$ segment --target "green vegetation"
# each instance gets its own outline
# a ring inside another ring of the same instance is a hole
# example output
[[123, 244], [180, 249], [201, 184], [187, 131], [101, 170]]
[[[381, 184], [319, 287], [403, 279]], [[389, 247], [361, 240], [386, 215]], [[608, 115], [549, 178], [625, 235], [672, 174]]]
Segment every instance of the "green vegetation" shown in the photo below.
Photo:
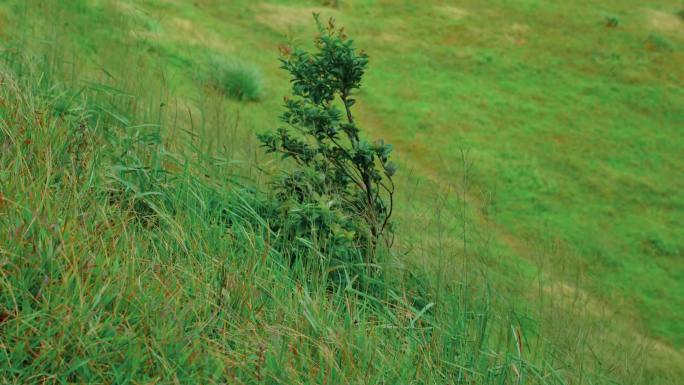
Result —
[[263, 91], [262, 81], [260, 72], [253, 67], [239, 61], [231, 61], [218, 57], [213, 57], [207, 65], [208, 69], [208, 82], [231, 98], [240, 101], [256, 101], [260, 98]]
[[[325, 250], [336, 249], [335, 255], [364, 254], [366, 263], [374, 263], [378, 243], [383, 239], [391, 246], [391, 219], [395, 186], [392, 178], [397, 168], [389, 159], [393, 147], [380, 140], [371, 145], [363, 136], [351, 112], [355, 103], [354, 94], [359, 88], [368, 63], [368, 56], [362, 51], [357, 54], [352, 41], [345, 36], [343, 28], [337, 29], [332, 18], [324, 28], [316, 14], [315, 18], [320, 34], [315, 41], [317, 52], [311, 54], [300, 49], [283, 48], [282, 66], [290, 73], [295, 99], [285, 99], [286, 111], [281, 118], [290, 128], [282, 127], [276, 131], [260, 134], [259, 139], [267, 152], [280, 154], [283, 159], [291, 158], [296, 164], [295, 170], [278, 177], [273, 186], [276, 205], [280, 211], [275, 224], [287, 234], [290, 241], [304, 235]], [[344, 111], [335, 105], [336, 101], [340, 103]]]
[[[684, 28], [679, 1], [602, 0], [597, 2], [463, 1], [457, 5], [439, 1], [286, 1], [10, 0], [0, 4], [0, 383], [459, 383], [672, 384], [684, 377], [684, 180], [684, 108]], [[312, 11], [336, 18], [368, 54], [370, 63], [354, 109], [363, 133], [392, 142], [399, 167], [394, 212], [396, 242], [392, 250], [379, 250], [372, 275], [347, 264], [331, 264], [334, 254], [311, 245], [306, 236], [280, 243], [273, 225], [271, 176], [282, 172], [284, 163], [260, 151], [256, 133], [279, 126], [277, 118], [290, 86], [276, 59], [279, 45], [312, 49]], [[212, 68], [207, 57], [242, 63], [239, 71]], [[331, 286], [331, 275], [349, 275]]]
[[[552, 356], [535, 365], [523, 356], [521, 332], [494, 317], [486, 290], [478, 294], [454, 282], [437, 289], [416, 270], [387, 263], [382, 271], [364, 277], [354, 276], [343, 285], [329, 286], [329, 259], [339, 252], [274, 242], [278, 236], [261, 213], [257, 192], [232, 180], [230, 175], [221, 172], [195, 154], [183, 155], [171, 152], [162, 145], [163, 124], [136, 124], [137, 115], [159, 115], [163, 106], [144, 106], [127, 91], [110, 85], [89, 83], [75, 91], [51, 76], [52, 65], [8, 52], [1, 75], [2, 135], [2, 243], [3, 247], [1, 363], [3, 383], [307, 383], [382, 383], [437, 382], [503, 383], [510, 379], [532, 383], [561, 383]], [[291, 263], [289, 256], [295, 249], [306, 263]], [[307, 244], [309, 239], [296, 238], [289, 241]]]

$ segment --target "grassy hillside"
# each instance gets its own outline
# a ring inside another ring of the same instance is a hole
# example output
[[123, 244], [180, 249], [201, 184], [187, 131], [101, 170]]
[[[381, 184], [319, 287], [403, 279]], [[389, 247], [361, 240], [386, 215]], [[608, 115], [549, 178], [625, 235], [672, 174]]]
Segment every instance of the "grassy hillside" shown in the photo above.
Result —
[[[2, 46], [0, 237], [2, 382], [209, 383], [672, 383], [684, 374], [684, 138], [684, 22], [679, 1], [617, 1], [548, 3], [532, 1], [342, 1], [335, 7], [312, 1], [8, 1], [0, 4], [0, 39]], [[248, 186], [259, 189], [278, 162], [256, 150], [255, 133], [276, 126], [289, 85], [277, 62], [278, 46], [289, 43], [311, 46], [312, 11], [335, 17], [371, 56], [370, 70], [358, 98], [359, 120], [371, 139], [381, 137], [395, 145], [400, 168], [397, 243], [370, 292], [348, 287], [326, 291], [324, 266], [289, 269], [281, 257], [287, 250], [272, 250], [264, 222]], [[261, 83], [261, 90], [251, 102], [216, 87], [219, 59]], [[224, 207], [233, 226], [226, 232]]]

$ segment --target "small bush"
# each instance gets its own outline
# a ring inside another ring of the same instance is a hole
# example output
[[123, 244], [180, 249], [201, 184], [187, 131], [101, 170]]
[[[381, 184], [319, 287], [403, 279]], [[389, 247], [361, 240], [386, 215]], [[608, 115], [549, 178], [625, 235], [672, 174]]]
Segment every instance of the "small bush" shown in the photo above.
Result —
[[618, 17], [613, 15], [609, 15], [604, 18], [604, 23], [606, 27], [611, 28], [616, 28], [620, 25], [620, 21]]
[[230, 98], [240, 101], [255, 101], [259, 100], [262, 94], [263, 88], [262, 76], [260, 71], [252, 65], [236, 60], [230, 60], [218, 57], [211, 58], [208, 66], [209, 72], [207, 77], [210, 83], [217, 89]]
[[393, 206], [394, 184], [392, 180], [396, 167], [389, 159], [393, 147], [380, 140], [370, 143], [362, 135], [353, 115], [354, 93], [359, 88], [368, 63], [368, 56], [362, 51], [357, 51], [342, 29], [336, 29], [332, 19], [325, 28], [315, 16], [319, 31], [313, 53], [298, 49], [282, 48], [282, 68], [290, 73], [293, 97], [284, 99], [286, 111], [280, 117], [285, 126], [259, 136], [262, 146], [269, 152], [291, 159], [296, 165], [293, 171], [284, 171], [284, 176], [274, 182], [275, 200], [279, 211], [274, 224], [282, 235], [291, 240], [302, 238], [309, 239], [321, 251], [347, 262], [361, 251], [368, 263], [373, 261], [377, 244], [382, 238], [391, 246], [391, 218]]

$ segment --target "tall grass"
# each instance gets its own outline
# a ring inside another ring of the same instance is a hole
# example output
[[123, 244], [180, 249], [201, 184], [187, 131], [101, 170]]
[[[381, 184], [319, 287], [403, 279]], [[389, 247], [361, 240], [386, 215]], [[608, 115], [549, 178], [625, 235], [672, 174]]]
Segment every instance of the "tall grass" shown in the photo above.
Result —
[[521, 351], [521, 333], [510, 334], [491, 311], [488, 291], [454, 285], [442, 287], [439, 302], [428, 274], [415, 266], [399, 268], [388, 259], [378, 276], [352, 278], [364, 280], [365, 285], [329, 286], [324, 262], [329, 256], [320, 255], [321, 265], [288, 265], [285, 251], [272, 248], [273, 236], [254, 203], [254, 193], [230, 183], [197, 176], [193, 157], [164, 150], [157, 125], [126, 125], [137, 119], [100, 107], [111, 97], [94, 90], [116, 88], [103, 84], [76, 90], [49, 78], [29, 63], [13, 69], [4, 67], [1, 76], [0, 104], [3, 108], [0, 167], [3, 197], [0, 209], [0, 252], [3, 258], [0, 298], [0, 374], [3, 383], [134, 383], [138, 382], [185, 383], [560, 383], [547, 366], [528, 363]]
[[[539, 312], [525, 308], [520, 274], [498, 275], [487, 264], [504, 270], [517, 262], [487, 249], [489, 244], [476, 226], [468, 226], [468, 260], [484, 260], [481, 265], [472, 264], [467, 286], [458, 257], [461, 241], [449, 224], [416, 225], [400, 234], [401, 249], [380, 259], [380, 273], [375, 277], [353, 276], [347, 280], [361, 285], [330, 286], [325, 255], [312, 255], [322, 263], [288, 266], [290, 252], [307, 252], [306, 243], [279, 249], [260, 211], [258, 182], [237, 176], [213, 135], [228, 135], [236, 116], [227, 116], [225, 104], [204, 99], [178, 102], [168, 81], [172, 74], [149, 45], [140, 46], [111, 31], [129, 31], [132, 21], [119, 19], [83, 2], [44, 2], [40, 8], [31, 1], [18, 3], [28, 22], [41, 23], [54, 33], [34, 37], [29, 34], [4, 53], [0, 92], [0, 383], [386, 383], [525, 384], [674, 383], [677, 376], [666, 371], [641, 373], [645, 358], [639, 341], [615, 342], [598, 338], [614, 328], [610, 317], [588, 329], [585, 320], [592, 317], [573, 295]], [[444, 197], [438, 202], [418, 202], [420, 211], [432, 219], [459, 215], [462, 202]], [[98, 32], [77, 40], [59, 25], [41, 22], [55, 17]], [[233, 136], [220, 138], [252, 155], [248, 141]]]

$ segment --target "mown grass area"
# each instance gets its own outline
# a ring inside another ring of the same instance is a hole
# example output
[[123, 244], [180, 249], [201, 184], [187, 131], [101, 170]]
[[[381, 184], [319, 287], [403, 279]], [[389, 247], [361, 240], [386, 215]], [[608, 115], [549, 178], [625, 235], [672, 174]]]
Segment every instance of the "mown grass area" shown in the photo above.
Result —
[[[3, 380], [19, 383], [39, 381], [112, 382], [215, 382], [348, 383], [516, 383], [673, 383], [682, 373], [683, 298], [682, 233], [683, 110], [684, 24], [676, 15], [680, 2], [660, 1], [647, 6], [631, 1], [550, 4], [534, 2], [343, 2], [333, 9], [316, 2], [127, 1], [17, 2], [2, 4], [3, 78], [2, 232]], [[401, 165], [398, 244], [386, 263], [378, 292], [326, 291], [325, 272], [287, 268], [271, 248], [243, 185], [262, 186], [264, 170], [277, 164], [255, 150], [254, 133], [275, 125], [288, 86], [276, 63], [278, 45], [291, 41], [310, 45], [312, 10], [338, 18], [371, 56], [370, 72], [359, 98], [360, 118], [370, 135], [395, 144]], [[234, 101], [207, 81], [208, 62], [217, 55], [251, 65], [265, 77], [259, 102]], [[227, 232], [218, 209], [227, 205], [235, 227]]]

